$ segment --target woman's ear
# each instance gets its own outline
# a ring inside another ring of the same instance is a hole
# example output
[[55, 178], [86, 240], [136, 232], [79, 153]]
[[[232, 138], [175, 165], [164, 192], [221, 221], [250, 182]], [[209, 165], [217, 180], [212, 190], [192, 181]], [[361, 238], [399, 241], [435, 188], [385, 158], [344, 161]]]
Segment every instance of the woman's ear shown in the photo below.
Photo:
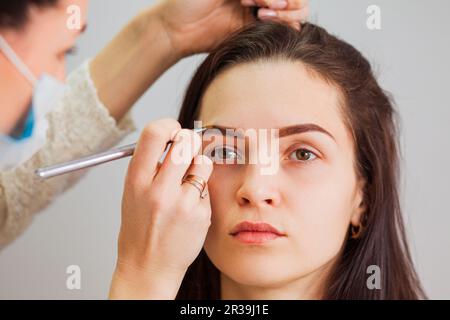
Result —
[[366, 183], [364, 179], [360, 178], [358, 181], [354, 201], [353, 211], [351, 217], [351, 224], [354, 226], [359, 226], [362, 222], [362, 220], [367, 209], [367, 206], [364, 197], [364, 192]]

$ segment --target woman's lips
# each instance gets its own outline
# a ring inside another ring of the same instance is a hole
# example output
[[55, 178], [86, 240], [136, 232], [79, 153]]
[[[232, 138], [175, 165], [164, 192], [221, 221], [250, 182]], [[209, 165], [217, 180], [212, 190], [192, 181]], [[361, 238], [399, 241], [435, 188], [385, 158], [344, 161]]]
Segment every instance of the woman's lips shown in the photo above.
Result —
[[285, 236], [284, 234], [269, 224], [261, 222], [257, 223], [247, 221], [237, 224], [230, 233], [234, 238], [244, 243], [253, 244], [258, 244], [273, 240]]
[[263, 232], [247, 231], [243, 231], [234, 235], [234, 238], [244, 243], [253, 244], [258, 244], [263, 243], [267, 241], [273, 240], [280, 237], [279, 235], [269, 232]]

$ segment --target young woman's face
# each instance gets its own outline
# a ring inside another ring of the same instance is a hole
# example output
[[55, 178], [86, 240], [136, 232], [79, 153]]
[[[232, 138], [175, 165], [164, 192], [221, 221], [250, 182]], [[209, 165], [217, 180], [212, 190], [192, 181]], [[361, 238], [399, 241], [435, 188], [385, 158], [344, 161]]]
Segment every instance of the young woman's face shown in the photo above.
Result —
[[[209, 258], [225, 277], [239, 284], [262, 287], [276, 287], [310, 275], [320, 274], [332, 265], [347, 237], [350, 223], [358, 226], [362, 194], [355, 170], [354, 148], [352, 136], [343, 121], [338, 90], [308, 70], [300, 62], [274, 61], [238, 65], [229, 69], [218, 76], [207, 90], [202, 101], [200, 119], [202, 124], [243, 129], [275, 129], [300, 125], [299, 130], [292, 130], [285, 135], [280, 129], [278, 157], [278, 169], [270, 174], [262, 174], [263, 164], [216, 164], [208, 185], [210, 193], [212, 209], [212, 222], [204, 247]], [[243, 221], [268, 223], [283, 234], [277, 237], [267, 233], [243, 232], [236, 235], [231, 234], [235, 226]], [[239, 143], [225, 145], [224, 140], [218, 139], [203, 143], [211, 151], [211, 143], [217, 144], [216, 153], [229, 158], [235, 157], [234, 149], [239, 148]], [[255, 138], [246, 138], [247, 157], [259, 149], [247, 147], [255, 142]], [[259, 143], [269, 143], [260, 139]]]

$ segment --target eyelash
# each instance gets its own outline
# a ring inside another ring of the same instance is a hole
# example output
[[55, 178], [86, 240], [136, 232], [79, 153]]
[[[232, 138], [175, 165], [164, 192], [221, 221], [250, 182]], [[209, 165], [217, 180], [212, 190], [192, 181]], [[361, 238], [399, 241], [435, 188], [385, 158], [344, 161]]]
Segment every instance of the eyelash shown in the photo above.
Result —
[[[302, 151], [306, 152], [310, 154], [315, 158], [311, 160], [292, 160], [295, 162], [299, 163], [308, 164], [314, 161], [320, 157], [314, 152], [304, 147], [295, 146], [295, 147], [290, 150], [288, 154], [288, 159], [291, 160], [290, 157], [292, 154], [298, 151]], [[240, 158], [240, 153], [234, 148], [230, 149], [227, 145], [223, 145], [221, 146], [219, 145], [212, 149], [212, 152], [217, 152], [217, 150], [221, 151], [226, 150], [231, 151], [237, 154], [236, 158]], [[223, 160], [227, 160], [225, 159], [220, 159]]]

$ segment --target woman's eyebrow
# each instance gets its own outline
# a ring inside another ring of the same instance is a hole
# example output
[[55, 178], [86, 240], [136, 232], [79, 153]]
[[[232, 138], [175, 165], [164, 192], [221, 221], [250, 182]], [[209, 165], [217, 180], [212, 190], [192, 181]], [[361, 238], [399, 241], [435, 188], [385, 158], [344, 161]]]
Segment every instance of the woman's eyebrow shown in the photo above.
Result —
[[331, 138], [335, 141], [336, 141], [333, 135], [326, 130], [320, 126], [312, 123], [308, 123], [306, 124], [302, 124], [285, 127], [279, 129], [279, 136], [280, 138], [288, 136], [295, 134], [298, 134], [306, 132], [319, 132], [329, 136]]
[[217, 130], [224, 136], [231, 136], [239, 138], [243, 138], [245, 137], [242, 131], [244, 130], [236, 128], [231, 127], [215, 125], [207, 125], [209, 126], [205, 126], [202, 128], [208, 129], [212, 129]]
[[[302, 124], [294, 125], [286, 127], [279, 128], [279, 138], [281, 138], [296, 134], [308, 132], [319, 132], [324, 134], [336, 141], [333, 135], [319, 125], [311, 123]], [[235, 132], [242, 132], [242, 129], [230, 127], [215, 125], [209, 125], [204, 128], [211, 129], [216, 129], [220, 131], [224, 135], [235, 135], [234, 131]], [[242, 137], [239, 134], [238, 137]]]

